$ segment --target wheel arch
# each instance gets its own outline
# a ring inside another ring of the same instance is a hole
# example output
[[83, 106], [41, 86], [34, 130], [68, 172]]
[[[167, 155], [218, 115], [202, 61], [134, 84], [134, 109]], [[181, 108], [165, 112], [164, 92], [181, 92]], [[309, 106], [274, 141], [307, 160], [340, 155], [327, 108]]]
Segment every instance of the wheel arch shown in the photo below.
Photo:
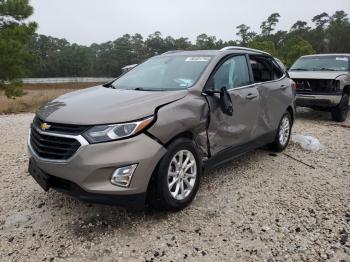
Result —
[[293, 106], [289, 106], [286, 110], [289, 114], [290, 113], [292, 119], [292, 123], [294, 123], [295, 119], [295, 113], [292, 107]]
[[343, 89], [343, 93], [348, 94], [350, 97], [350, 85], [346, 85]]
[[[159, 181], [159, 172], [161, 161], [161, 159], [157, 164], [149, 180], [146, 193], [146, 206], [154, 208], [158, 208], [161, 207], [161, 202], [157, 193], [157, 181]], [[194, 133], [189, 130], [183, 132], [181, 132], [176, 135], [169, 140], [168, 142], [163, 145], [166, 148], [168, 148], [170, 144], [179, 139], [188, 139], [188, 140], [193, 142], [196, 148], [197, 146], [194, 140]], [[203, 162], [197, 163], [202, 167]], [[197, 152], [200, 159], [200, 155], [198, 151]]]
[[188, 130], [186, 131], [181, 132], [174, 136], [166, 142], [164, 146], [167, 148], [174, 140], [181, 138], [186, 138], [192, 140], [194, 143], [194, 135], [192, 131]]

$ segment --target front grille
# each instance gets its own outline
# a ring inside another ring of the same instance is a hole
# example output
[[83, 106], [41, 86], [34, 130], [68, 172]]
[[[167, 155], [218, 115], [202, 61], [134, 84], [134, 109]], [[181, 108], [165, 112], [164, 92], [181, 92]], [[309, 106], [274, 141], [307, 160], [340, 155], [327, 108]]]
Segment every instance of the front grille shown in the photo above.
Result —
[[[59, 123], [44, 122], [49, 125], [50, 127], [46, 130], [44, 131], [48, 132], [59, 133], [73, 135], [78, 135], [82, 133], [88, 129], [89, 127], [90, 126], [82, 125], [62, 124]], [[45, 123], [40, 119], [40, 118], [36, 116], [33, 121], [33, 124], [39, 129], [41, 129], [41, 124]]]
[[46, 159], [59, 160], [66, 160], [73, 156], [76, 151], [78, 150], [81, 145], [76, 139], [63, 137], [54, 136], [42, 134], [38, 132], [34, 126], [32, 126], [31, 131], [30, 139], [30, 143], [33, 149], [38, 156]]
[[334, 93], [338, 91], [337, 81], [336, 80], [326, 79], [292, 79], [296, 82], [297, 88], [297, 93], [304, 94], [319, 94]]

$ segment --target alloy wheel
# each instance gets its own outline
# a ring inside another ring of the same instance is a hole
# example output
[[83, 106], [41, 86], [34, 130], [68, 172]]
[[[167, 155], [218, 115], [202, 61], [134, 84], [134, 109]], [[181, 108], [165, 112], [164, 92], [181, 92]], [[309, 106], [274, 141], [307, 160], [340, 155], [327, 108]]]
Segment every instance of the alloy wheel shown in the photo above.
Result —
[[284, 116], [281, 122], [279, 132], [279, 141], [282, 146], [285, 146], [288, 141], [290, 133], [290, 122], [287, 116]]
[[170, 162], [168, 170], [168, 185], [169, 191], [172, 197], [177, 200], [183, 200], [189, 196], [193, 190], [196, 181], [197, 175], [197, 163], [195, 158], [193, 154], [188, 150], [179, 150], [174, 156]]

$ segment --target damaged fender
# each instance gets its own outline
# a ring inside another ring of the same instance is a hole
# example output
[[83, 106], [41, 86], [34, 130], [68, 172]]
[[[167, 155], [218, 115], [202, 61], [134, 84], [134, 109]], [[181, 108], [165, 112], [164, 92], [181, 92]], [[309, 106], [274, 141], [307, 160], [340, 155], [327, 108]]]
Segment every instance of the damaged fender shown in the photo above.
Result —
[[199, 153], [202, 158], [206, 158], [208, 154], [207, 128], [209, 108], [204, 96], [199, 96], [189, 92], [189, 94], [184, 98], [169, 104], [158, 109], [156, 123], [147, 131], [152, 135], [158, 139], [164, 145], [170, 142], [172, 139], [181, 134], [186, 133], [190, 134], [197, 147]]

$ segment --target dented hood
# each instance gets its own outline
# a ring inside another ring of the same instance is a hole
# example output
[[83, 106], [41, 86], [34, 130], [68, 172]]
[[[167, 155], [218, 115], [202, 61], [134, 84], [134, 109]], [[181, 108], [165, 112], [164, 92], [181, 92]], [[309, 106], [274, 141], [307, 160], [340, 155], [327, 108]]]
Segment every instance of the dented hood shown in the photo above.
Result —
[[348, 72], [344, 71], [289, 71], [290, 78], [295, 79], [335, 79], [339, 77], [340, 76], [348, 74]]
[[38, 110], [37, 115], [44, 121], [57, 123], [87, 125], [106, 124], [125, 122], [136, 120], [154, 114], [156, 108], [163, 105], [185, 97], [188, 92], [187, 90], [173, 91], [141, 91], [106, 88], [102, 86], [98, 86], [69, 93], [59, 97]]

